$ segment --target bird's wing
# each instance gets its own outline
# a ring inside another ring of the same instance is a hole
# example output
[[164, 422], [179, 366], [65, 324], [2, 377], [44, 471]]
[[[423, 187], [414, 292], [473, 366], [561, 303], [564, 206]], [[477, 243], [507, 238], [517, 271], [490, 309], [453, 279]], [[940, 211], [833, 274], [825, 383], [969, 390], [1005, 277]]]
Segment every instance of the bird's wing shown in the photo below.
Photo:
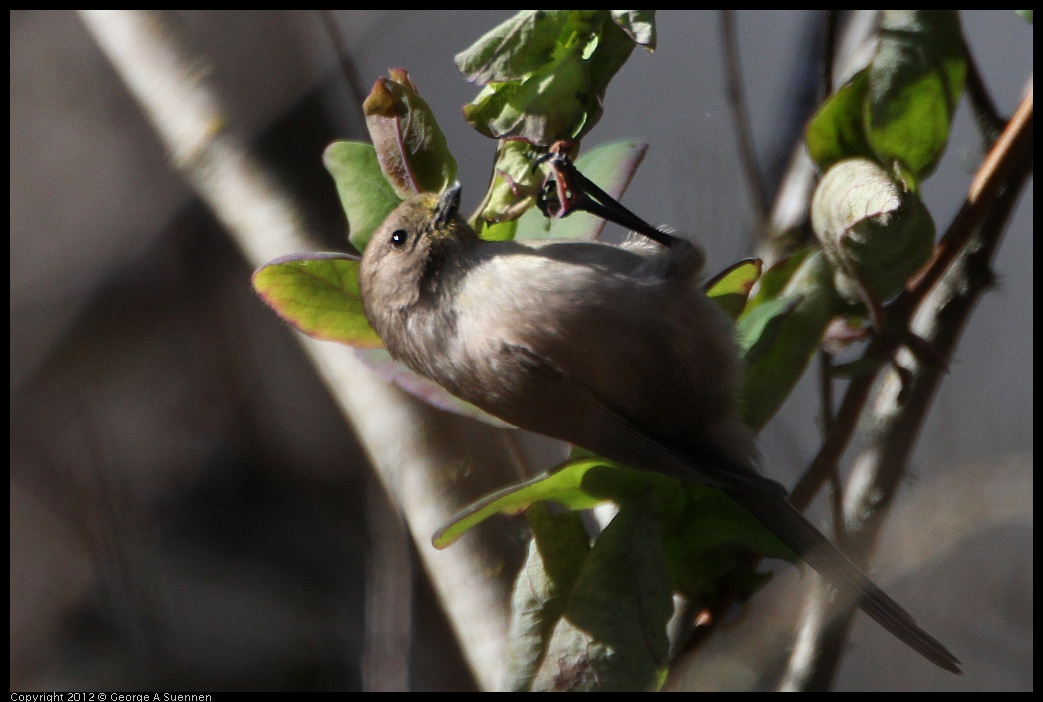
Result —
[[[709, 458], [673, 449], [639, 426], [601, 399], [595, 391], [556, 366], [553, 362], [526, 346], [514, 343], [504, 343], [502, 352], [512, 357], [530, 377], [531, 387], [539, 387], [551, 382], [553, 390], [546, 399], [548, 422], [547, 427], [528, 427], [532, 430], [569, 441], [611, 459], [634, 467], [663, 473], [677, 478], [736, 491], [750, 490], [784, 497], [788, 493], [782, 485], [757, 473], [750, 468], [730, 461], [720, 454]], [[582, 422], [570, 421], [561, 423], [571, 425], [580, 424], [576, 436], [565, 436], [553, 426], [555, 409], [562, 407], [582, 407], [584, 416]], [[537, 398], [542, 394], [537, 391], [532, 394]]]

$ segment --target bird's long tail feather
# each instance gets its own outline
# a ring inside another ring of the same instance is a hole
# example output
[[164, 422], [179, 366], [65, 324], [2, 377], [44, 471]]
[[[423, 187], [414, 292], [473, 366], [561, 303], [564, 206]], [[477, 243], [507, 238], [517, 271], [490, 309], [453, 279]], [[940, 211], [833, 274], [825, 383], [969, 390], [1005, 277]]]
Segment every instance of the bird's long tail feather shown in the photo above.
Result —
[[917, 625], [914, 619], [896, 602], [863, 573], [849, 558], [842, 553], [813, 525], [785, 499], [775, 495], [750, 491], [729, 491], [730, 495], [771, 530], [835, 588], [841, 597], [848, 598], [878, 623], [924, 657], [942, 668], [957, 674], [961, 673], [960, 662], [946, 647]]

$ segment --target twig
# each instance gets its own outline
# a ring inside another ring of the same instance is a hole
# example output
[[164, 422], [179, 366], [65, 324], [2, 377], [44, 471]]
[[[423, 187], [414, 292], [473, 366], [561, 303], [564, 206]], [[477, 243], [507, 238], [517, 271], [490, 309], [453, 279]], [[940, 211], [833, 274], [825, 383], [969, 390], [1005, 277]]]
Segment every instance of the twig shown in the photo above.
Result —
[[[945, 273], [994, 205], [999, 190], [1018, 166], [1017, 155], [1030, 150], [1032, 139], [1032, 92], [1031, 88], [979, 169], [970, 187], [966, 201], [935, 248], [930, 260], [889, 308], [895, 315], [896, 323], [908, 325], [914, 313], [935, 284]], [[818, 490], [836, 468], [854, 432], [860, 414], [876, 376], [876, 372], [852, 379], [836, 417], [832, 430], [813, 461], [791, 493], [791, 500], [801, 511], [808, 506]], [[894, 343], [875, 336], [864, 357], [881, 359], [888, 358], [894, 353]]]
[[824, 10], [824, 23], [822, 61], [822, 69], [820, 93], [820, 102], [824, 102], [833, 92], [834, 60], [836, 52], [837, 33], [840, 13], [838, 10]]
[[832, 428], [834, 421], [833, 372], [832, 355], [823, 350], [819, 352], [819, 376], [822, 431], [824, 436], [828, 436]]
[[[909, 299], [918, 302], [914, 318], [906, 317], [916, 332], [947, 356], [955, 347], [974, 306], [993, 281], [990, 266], [1013, 208], [1032, 169], [1032, 98], [1031, 89], [977, 174], [965, 204], [942, 239], [965, 242], [951, 257], [938, 258], [931, 270], [947, 261], [945, 269], [930, 277], [923, 277], [911, 285]], [[852, 469], [844, 513], [848, 538], [845, 546], [849, 556], [863, 568], [873, 551], [891, 502], [905, 473], [907, 462], [944, 371], [909, 357], [902, 364], [912, 369], [905, 383], [892, 371], [885, 376], [863, 421], [867, 445]], [[825, 596], [818, 596], [806, 613], [784, 683], [786, 689], [821, 690], [831, 688], [854, 610], [849, 604], [840, 609]], [[967, 235], [960, 228], [973, 226]], [[932, 277], [938, 284], [926, 286]]]
[[752, 134], [749, 123], [748, 110], [742, 87], [742, 76], [739, 57], [739, 49], [731, 10], [722, 10], [720, 14], [723, 54], [726, 68], [725, 73], [726, 84], [740, 150], [740, 154], [752, 203], [758, 232], [763, 236], [769, 216], [768, 204], [769, 199], [765, 185], [761, 176], [754, 148]]
[[[821, 396], [820, 400], [822, 417], [822, 431], [824, 439], [830, 435], [834, 423], [833, 376], [832, 355], [824, 350], [819, 350], [819, 382]], [[834, 529], [834, 540], [839, 543], [844, 542], [843, 503], [843, 488], [837, 465], [829, 474], [832, 517]]]
[[855, 432], [859, 416], [870, 393], [877, 373], [871, 372], [853, 379], [850, 383], [834, 420], [832, 428], [809, 467], [790, 493], [790, 501], [798, 509], [802, 511], [808, 507], [822, 485], [828, 480], [830, 475], [837, 473], [840, 460]]
[[368, 94], [363, 84], [344, 39], [343, 34], [337, 24], [332, 10], [317, 10], [337, 55], [339, 66], [347, 84], [352, 97], [352, 103], [358, 107], [360, 117], [362, 117], [362, 104]]
[[969, 101], [984, 142], [986, 149], [990, 149], [1004, 128], [1005, 123], [992, 101], [974, 58], [965, 43], [964, 48], [967, 69], [966, 84]]

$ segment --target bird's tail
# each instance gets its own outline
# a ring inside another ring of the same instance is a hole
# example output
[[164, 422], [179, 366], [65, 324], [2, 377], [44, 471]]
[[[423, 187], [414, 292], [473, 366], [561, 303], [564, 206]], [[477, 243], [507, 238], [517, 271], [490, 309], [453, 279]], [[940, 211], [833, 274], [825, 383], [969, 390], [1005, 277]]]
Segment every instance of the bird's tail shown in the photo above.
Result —
[[785, 499], [775, 495], [753, 491], [729, 491], [730, 495], [763, 523], [833, 586], [842, 597], [848, 598], [883, 627], [934, 664], [953, 673], [961, 674], [960, 662], [946, 647], [917, 625], [914, 619], [896, 602], [873, 582], [846, 556], [841, 552], [813, 525]]

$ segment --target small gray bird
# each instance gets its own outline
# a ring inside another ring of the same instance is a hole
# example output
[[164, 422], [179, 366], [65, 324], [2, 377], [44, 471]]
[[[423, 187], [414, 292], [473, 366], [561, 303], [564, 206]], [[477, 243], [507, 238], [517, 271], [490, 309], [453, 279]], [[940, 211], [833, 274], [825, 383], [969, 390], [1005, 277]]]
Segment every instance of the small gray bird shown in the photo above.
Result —
[[959, 674], [959, 661], [853, 564], [787, 501], [784, 487], [758, 473], [755, 441], [736, 410], [740, 359], [732, 322], [704, 293], [698, 280], [705, 259], [698, 248], [680, 239], [668, 247], [630, 242], [620, 247], [591, 242], [553, 242], [535, 246], [482, 240], [458, 215], [460, 188], [456, 183], [441, 195], [421, 194], [402, 203], [384, 221], [365, 248], [359, 283], [366, 316], [392, 356], [457, 396], [513, 425], [578, 445], [618, 462], [719, 488], [754, 515], [838, 590], [906, 644], [940, 667]]

